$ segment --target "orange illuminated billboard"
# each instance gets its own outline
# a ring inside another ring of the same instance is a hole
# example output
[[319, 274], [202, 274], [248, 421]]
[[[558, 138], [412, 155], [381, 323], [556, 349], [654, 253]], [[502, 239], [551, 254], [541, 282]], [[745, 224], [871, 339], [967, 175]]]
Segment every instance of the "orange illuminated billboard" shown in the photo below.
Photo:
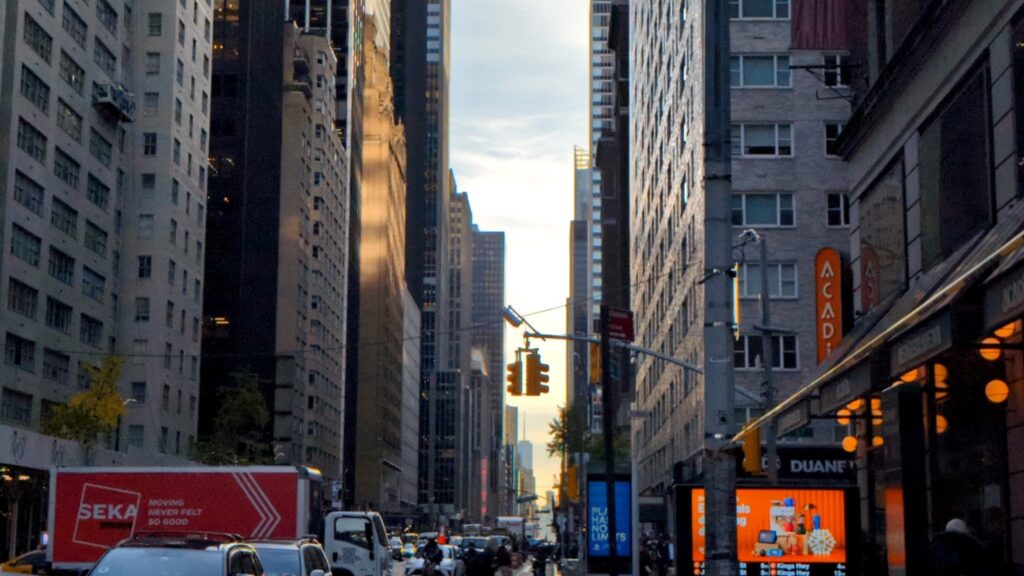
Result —
[[[855, 495], [842, 488], [814, 488], [748, 487], [737, 489], [737, 558], [747, 574], [839, 575], [857, 573], [850, 570], [850, 563], [856, 560], [855, 549], [859, 533]], [[676, 496], [679, 509], [679, 574], [703, 574], [705, 557], [705, 528], [707, 521], [704, 489], [699, 487], [682, 487]]]

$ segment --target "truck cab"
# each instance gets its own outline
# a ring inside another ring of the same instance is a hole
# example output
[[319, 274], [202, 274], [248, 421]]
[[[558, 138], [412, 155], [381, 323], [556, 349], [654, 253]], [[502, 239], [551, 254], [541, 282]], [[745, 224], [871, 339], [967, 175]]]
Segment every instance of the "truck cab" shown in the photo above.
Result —
[[385, 527], [381, 517], [377, 512], [343, 511], [328, 514], [325, 519], [324, 532], [324, 548], [331, 566], [333, 576], [390, 576], [392, 557]]

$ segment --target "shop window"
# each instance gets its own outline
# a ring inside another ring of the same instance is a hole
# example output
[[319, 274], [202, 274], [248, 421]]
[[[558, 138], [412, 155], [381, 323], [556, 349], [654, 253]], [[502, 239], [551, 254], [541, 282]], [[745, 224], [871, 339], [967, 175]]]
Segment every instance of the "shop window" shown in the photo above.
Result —
[[922, 262], [925, 269], [931, 267], [965, 243], [978, 231], [988, 226], [992, 218], [991, 170], [987, 84], [987, 69], [982, 69], [974, 73], [929, 124], [921, 130], [919, 151], [920, 159]]
[[33, 397], [29, 395], [8, 388], [4, 388], [2, 392], [2, 406], [0, 406], [0, 410], [4, 419], [25, 424], [29, 424], [31, 420], [32, 402]]
[[861, 288], [862, 311], [866, 312], [881, 303], [885, 298], [902, 290], [906, 281], [906, 250], [903, 175], [903, 164], [901, 159], [892, 163], [884, 173], [859, 199], [860, 216]]

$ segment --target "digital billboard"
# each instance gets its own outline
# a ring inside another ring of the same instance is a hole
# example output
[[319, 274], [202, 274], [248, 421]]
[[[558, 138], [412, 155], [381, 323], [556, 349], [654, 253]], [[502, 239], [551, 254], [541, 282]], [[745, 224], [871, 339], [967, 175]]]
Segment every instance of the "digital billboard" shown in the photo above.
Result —
[[[840, 576], [859, 573], [850, 567], [858, 558], [859, 531], [856, 496], [852, 492], [839, 488], [820, 488], [745, 487], [737, 489], [737, 553], [741, 576]], [[699, 487], [680, 487], [677, 493], [680, 574], [704, 575], [705, 549], [706, 504], [704, 489]]]
[[[610, 554], [607, 485], [604, 481], [589, 481], [588, 486], [588, 504], [589, 516], [588, 551], [590, 557], [607, 558]], [[617, 553], [617, 557], [629, 557], [631, 553], [631, 487], [629, 481], [616, 481], [614, 486], [615, 498]]]

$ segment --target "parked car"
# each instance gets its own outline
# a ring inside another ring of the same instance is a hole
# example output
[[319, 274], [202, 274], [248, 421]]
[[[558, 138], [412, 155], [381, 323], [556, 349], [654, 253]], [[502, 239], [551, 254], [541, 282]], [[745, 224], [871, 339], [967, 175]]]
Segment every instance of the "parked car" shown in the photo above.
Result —
[[478, 550], [482, 550], [488, 548], [489, 541], [487, 537], [474, 536], [472, 537], [463, 537], [460, 547], [464, 552], [469, 549], [471, 544]]
[[34, 550], [11, 559], [0, 565], [0, 572], [20, 574], [48, 574], [50, 565], [46, 557], [46, 550]]
[[106, 576], [129, 576], [143, 574], [150, 576], [235, 576], [240, 575], [263, 576], [264, 571], [262, 563], [254, 547], [241, 541], [238, 536], [225, 534], [155, 534], [141, 533], [109, 550], [102, 556], [91, 573]]
[[[439, 567], [435, 567], [435, 574], [439, 574], [442, 576], [465, 576], [465, 565], [461, 557], [461, 552], [457, 547], [448, 545], [439, 546], [443, 556], [442, 562]], [[425, 561], [420, 551], [416, 557], [408, 561], [405, 566], [405, 576], [423, 575], [424, 571], [424, 565]]]
[[252, 543], [262, 561], [265, 571], [265, 576], [325, 576], [331, 573], [330, 565], [322, 547], [317, 540], [310, 538], [297, 540], [257, 541]]

